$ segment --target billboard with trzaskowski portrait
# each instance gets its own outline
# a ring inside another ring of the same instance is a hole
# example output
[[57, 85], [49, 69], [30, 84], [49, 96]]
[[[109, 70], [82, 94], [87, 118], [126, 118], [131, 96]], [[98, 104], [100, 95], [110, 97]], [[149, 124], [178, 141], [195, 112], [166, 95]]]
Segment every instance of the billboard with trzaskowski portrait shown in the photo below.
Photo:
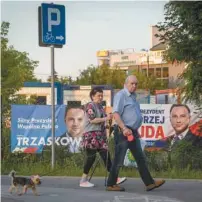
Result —
[[[27, 153], [41, 153], [45, 146], [49, 146], [53, 143], [51, 130], [52, 126], [51, 115], [51, 105], [12, 105], [11, 128], [11, 152], [21, 151]], [[171, 123], [171, 118], [173, 121], [173, 125], [175, 121], [180, 122], [186, 121], [186, 131], [192, 132], [197, 135], [202, 136], [198, 128], [199, 128], [197, 124], [202, 121], [200, 117], [200, 111], [197, 107], [189, 106], [190, 110], [190, 118], [188, 119], [182, 115], [170, 115], [171, 104], [140, 104], [143, 120], [142, 125], [139, 129], [140, 136], [145, 147], [150, 148], [158, 147], [160, 148], [165, 146], [164, 142], [160, 142], [156, 144], [157, 140], [162, 140], [175, 134], [175, 130]], [[56, 105], [55, 120], [55, 144], [59, 146], [67, 146], [70, 152], [80, 152], [79, 148], [81, 143], [84, 126], [84, 114], [81, 108], [74, 107], [72, 110], [65, 105]], [[180, 123], [176, 123], [176, 127], [180, 128]]]

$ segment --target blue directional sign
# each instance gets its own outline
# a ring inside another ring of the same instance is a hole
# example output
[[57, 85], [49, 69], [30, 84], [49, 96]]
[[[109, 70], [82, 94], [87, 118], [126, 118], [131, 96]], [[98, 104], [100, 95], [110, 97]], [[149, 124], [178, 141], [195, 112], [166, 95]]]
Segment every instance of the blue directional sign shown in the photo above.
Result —
[[43, 3], [41, 5], [41, 19], [42, 27], [41, 25], [42, 31], [42, 43], [48, 45], [63, 45], [66, 43], [65, 24], [65, 7], [64, 5], [60, 5]]

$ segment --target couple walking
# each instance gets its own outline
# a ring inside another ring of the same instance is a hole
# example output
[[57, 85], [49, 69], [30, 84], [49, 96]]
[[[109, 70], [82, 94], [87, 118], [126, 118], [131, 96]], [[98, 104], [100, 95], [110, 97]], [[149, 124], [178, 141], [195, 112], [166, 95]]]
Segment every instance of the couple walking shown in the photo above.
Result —
[[[117, 93], [114, 98], [113, 109], [113, 117], [116, 123], [114, 127], [115, 154], [113, 162], [112, 164], [111, 160], [110, 155], [108, 151], [107, 138], [106, 134], [105, 125], [106, 121], [113, 119], [111, 114], [105, 115], [104, 110], [101, 104], [103, 100], [103, 93], [102, 89], [96, 88], [92, 89], [90, 93], [90, 97], [93, 102], [88, 103], [85, 109], [85, 112], [88, 118], [86, 122], [83, 136], [82, 145], [85, 148], [87, 157], [84, 165], [83, 174], [80, 181], [80, 187], [92, 187], [95, 185], [88, 181], [88, 174], [95, 160], [96, 152], [100, 152], [99, 153], [109, 173], [106, 190], [109, 191], [125, 191], [124, 188], [119, 186], [119, 184], [124, 182], [127, 178], [118, 178], [120, 168], [123, 164], [125, 155], [128, 148], [130, 149], [132, 154], [136, 160], [138, 166], [138, 170], [142, 180], [145, 185], [147, 191], [149, 191], [159, 187], [165, 183], [165, 180], [154, 180], [151, 175], [148, 169], [144, 153], [143, 152], [141, 146], [138, 132], [138, 128], [140, 127], [142, 122], [142, 118], [140, 110], [140, 106], [136, 99], [136, 95], [135, 92], [137, 88], [138, 83], [137, 78], [133, 75], [129, 75], [125, 81], [124, 88]], [[128, 141], [127, 137], [133, 135], [132, 141]]]

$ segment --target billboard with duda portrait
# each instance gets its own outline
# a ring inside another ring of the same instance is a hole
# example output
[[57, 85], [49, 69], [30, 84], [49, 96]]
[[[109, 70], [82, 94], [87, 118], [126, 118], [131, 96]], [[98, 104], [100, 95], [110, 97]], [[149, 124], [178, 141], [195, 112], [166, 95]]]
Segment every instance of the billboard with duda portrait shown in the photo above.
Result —
[[[160, 139], [164, 139], [177, 133], [176, 129], [177, 131], [176, 124], [182, 131], [184, 130], [188, 130], [189, 127], [195, 123], [201, 120], [200, 114], [200, 110], [196, 107], [192, 105], [187, 105], [188, 109], [185, 108], [184, 105], [161, 104], [141, 104], [140, 106], [143, 119], [142, 125], [139, 129], [140, 137], [146, 141], [147, 141], [147, 146], [152, 146], [155, 141]], [[172, 107], [177, 106], [173, 109], [171, 114], [171, 107]]]
[[[51, 105], [12, 105], [11, 128], [11, 152], [19, 151], [27, 153], [38, 153], [42, 152], [45, 146], [52, 146], [52, 135], [51, 131], [52, 127], [51, 114]], [[163, 139], [176, 133], [176, 131], [184, 127], [188, 131], [196, 123], [201, 120], [199, 110], [193, 106], [189, 105], [190, 111], [186, 116], [181, 113], [185, 110], [183, 107], [179, 107], [177, 111], [175, 109], [171, 117], [170, 110], [172, 105], [168, 104], [140, 104], [143, 120], [142, 126], [138, 129], [142, 140], [143, 147], [151, 148], [156, 147], [164, 147], [166, 142], [160, 142], [156, 144], [157, 140]], [[84, 111], [78, 106], [55, 105], [56, 110], [55, 115], [56, 116], [55, 123], [55, 144], [59, 146], [65, 146], [71, 152], [80, 152], [80, 144], [82, 139], [82, 135], [84, 127]]]
[[[191, 105], [187, 105], [156, 104], [141, 104], [140, 106], [143, 120], [142, 125], [138, 130], [141, 138], [141, 145], [143, 149], [151, 150], [155, 150], [167, 147], [170, 151], [176, 144], [174, 141], [174, 137], [179, 137], [178, 141], [183, 140], [181, 139], [186, 139], [194, 145], [202, 145], [202, 121], [200, 109]], [[137, 166], [135, 160], [132, 156], [131, 152], [128, 150], [125, 157], [124, 164], [126, 166]]]

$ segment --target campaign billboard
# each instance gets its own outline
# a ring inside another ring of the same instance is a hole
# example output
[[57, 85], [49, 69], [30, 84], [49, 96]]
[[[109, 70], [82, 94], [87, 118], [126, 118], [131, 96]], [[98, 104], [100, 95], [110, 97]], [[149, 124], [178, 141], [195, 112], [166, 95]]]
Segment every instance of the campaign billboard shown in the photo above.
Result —
[[[43, 149], [44, 145], [51, 145], [52, 141], [51, 132], [52, 125], [51, 112], [51, 105], [12, 105], [11, 124], [11, 152], [19, 151], [27, 153], [40, 153]], [[55, 124], [55, 136], [56, 138], [65, 132], [66, 128], [64, 121], [64, 117], [65, 107], [64, 105], [55, 105], [55, 117], [56, 115]]]
[[[143, 139], [147, 142], [147, 146], [153, 146], [155, 141], [160, 139], [164, 139], [167, 137], [174, 135], [176, 133], [174, 124], [175, 125], [174, 121], [181, 122], [177, 124], [182, 126], [183, 127], [189, 127], [201, 119], [200, 116], [200, 110], [196, 107], [192, 105], [188, 105], [190, 111], [191, 112], [187, 114], [187, 117], [184, 117], [184, 112], [182, 111], [180, 110], [184, 110], [183, 104], [181, 107], [177, 107], [178, 111], [175, 112], [180, 115], [179, 116], [179, 117], [172, 117], [170, 112], [171, 108], [174, 105], [170, 104], [141, 104], [140, 106], [143, 119], [143, 121], [141, 127], [139, 128], [139, 132], [142, 139]], [[178, 113], [183, 113], [183, 115], [182, 115]], [[187, 113], [186, 111], [185, 109], [185, 113]], [[177, 120], [173, 120], [176, 119], [177, 118]], [[184, 121], [184, 126], [183, 124]]]
[[[41, 153], [46, 145], [50, 146], [52, 144], [51, 129], [51, 105], [12, 105], [11, 128], [11, 152], [19, 151], [27, 153]], [[140, 104], [143, 120], [142, 125], [139, 129], [139, 133], [146, 147], [163, 147], [164, 143], [155, 144], [156, 140], [163, 139], [174, 134], [175, 132], [173, 124], [174, 124], [176, 117], [171, 118], [170, 109], [172, 105], [168, 104]], [[68, 146], [70, 152], [79, 152], [79, 149], [84, 127], [84, 113], [81, 108], [77, 107], [72, 108], [65, 105], [55, 105], [56, 112], [55, 113], [56, 118], [55, 125], [55, 142], [57, 145]], [[178, 120], [185, 119], [187, 126], [191, 126], [198, 121], [201, 120], [199, 113], [201, 112], [194, 107], [189, 105], [190, 111], [190, 117], [186, 121], [185, 117], [179, 117]]]
[[[202, 144], [195, 141], [202, 142], [202, 131], [200, 127], [202, 127], [202, 118], [200, 109], [191, 105], [187, 105], [187, 109], [184, 105], [159, 104], [141, 104], [140, 107], [143, 120], [141, 127], [138, 129], [141, 139], [141, 145], [143, 150], [146, 149], [149, 151], [158, 150], [164, 148], [171, 150], [172, 149], [173, 139], [175, 137], [180, 137], [179, 140], [185, 139], [198, 145]], [[124, 161], [124, 165], [127, 166], [137, 167], [136, 161], [129, 150], [127, 150]], [[171, 137], [172, 142], [167, 141]], [[201, 137], [196, 139], [196, 136]]]

